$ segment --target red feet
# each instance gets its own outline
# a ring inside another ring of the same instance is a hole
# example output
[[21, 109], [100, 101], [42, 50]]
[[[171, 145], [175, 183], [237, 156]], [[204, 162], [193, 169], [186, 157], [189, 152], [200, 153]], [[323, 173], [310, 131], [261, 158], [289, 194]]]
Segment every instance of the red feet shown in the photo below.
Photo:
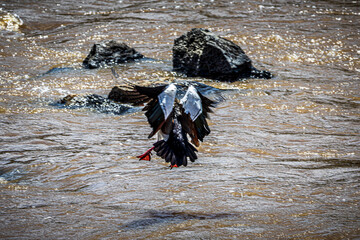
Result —
[[144, 153], [144, 154], [138, 156], [136, 157], [140, 159], [138, 160], [143, 160], [150, 161], [151, 159], [151, 151], [155, 148], [153, 147], [151, 148]]
[[170, 165], [170, 169], [174, 168], [173, 167], [177, 168], [178, 167], [177, 164], [173, 164], [175, 165]]
[[[151, 160], [151, 151], [156, 147], [153, 147], [149, 149], [143, 154], [136, 157], [140, 159], [138, 160], [142, 160], [149, 161]], [[175, 168], [173, 167], [178, 168], [178, 165], [176, 164], [172, 165], [170, 165], [170, 169]]]

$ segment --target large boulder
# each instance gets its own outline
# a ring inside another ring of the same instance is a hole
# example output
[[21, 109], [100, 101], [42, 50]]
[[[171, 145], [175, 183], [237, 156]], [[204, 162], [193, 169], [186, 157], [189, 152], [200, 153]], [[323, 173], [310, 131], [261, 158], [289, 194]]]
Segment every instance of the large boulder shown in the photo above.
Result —
[[92, 69], [101, 67], [106, 66], [110, 66], [116, 64], [135, 61], [137, 59], [145, 58], [144, 56], [138, 52], [133, 48], [129, 47], [129, 46], [122, 42], [117, 42], [113, 40], [105, 41], [98, 44], [94, 44], [90, 52], [83, 62], [83, 66], [88, 69]]
[[199, 76], [222, 81], [235, 81], [244, 78], [271, 78], [272, 76], [271, 72], [258, 70], [252, 66], [252, 63], [250, 59], [241, 48], [241, 47], [226, 39], [217, 36], [208, 30], [200, 28], [194, 28], [189, 32], [175, 39], [173, 49], [173, 70], [179, 72], [183, 73], [190, 77]]

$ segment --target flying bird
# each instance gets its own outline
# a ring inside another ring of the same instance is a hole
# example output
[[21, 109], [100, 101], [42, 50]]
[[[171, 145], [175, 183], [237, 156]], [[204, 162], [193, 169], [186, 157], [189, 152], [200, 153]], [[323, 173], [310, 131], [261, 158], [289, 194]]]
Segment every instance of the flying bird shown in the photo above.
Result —
[[151, 160], [151, 152], [155, 151], [157, 155], [164, 159], [170, 163], [170, 168], [183, 166], [187, 166], [189, 160], [193, 163], [197, 158], [197, 148], [204, 139], [204, 137], [210, 134], [210, 129], [207, 122], [208, 115], [217, 102], [209, 99], [201, 94], [193, 84], [178, 84], [170, 83], [170, 84], [148, 87], [131, 84], [130, 86], [119, 88], [122, 102], [137, 105], [146, 104], [143, 110], [152, 129], [148, 137], [149, 139], [158, 133], [158, 141], [154, 143], [152, 147], [143, 154], [138, 156], [139, 160]]

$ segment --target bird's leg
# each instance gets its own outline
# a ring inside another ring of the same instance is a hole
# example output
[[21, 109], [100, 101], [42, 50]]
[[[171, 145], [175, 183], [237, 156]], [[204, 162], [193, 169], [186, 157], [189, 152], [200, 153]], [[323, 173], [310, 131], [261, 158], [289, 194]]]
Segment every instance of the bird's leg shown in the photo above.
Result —
[[151, 148], [147, 150], [144, 154], [138, 156], [136, 157], [140, 159], [138, 160], [143, 160], [150, 161], [151, 159], [151, 152], [154, 148], [155, 147], [151, 147]]

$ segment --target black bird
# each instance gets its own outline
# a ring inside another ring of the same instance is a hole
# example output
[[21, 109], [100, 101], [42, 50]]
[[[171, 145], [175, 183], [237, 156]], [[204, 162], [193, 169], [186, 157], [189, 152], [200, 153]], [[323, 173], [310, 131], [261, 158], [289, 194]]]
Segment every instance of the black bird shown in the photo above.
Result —
[[[154, 150], [161, 158], [170, 163], [170, 168], [182, 166], [187, 166], [188, 160], [194, 162], [197, 158], [195, 146], [198, 147], [205, 137], [211, 132], [207, 122], [208, 114], [212, 112], [211, 107], [215, 107], [216, 102], [204, 96], [193, 86], [193, 85], [170, 84], [151, 87], [146, 87], [132, 84], [129, 86], [118, 89], [120, 91], [122, 102], [137, 105], [146, 104], [143, 110], [153, 131], [148, 136], [149, 139], [157, 133], [163, 138], [154, 143], [152, 147], [143, 154], [137, 157], [141, 160], [151, 160], [151, 151]], [[190, 135], [191, 143], [187, 139]]]

